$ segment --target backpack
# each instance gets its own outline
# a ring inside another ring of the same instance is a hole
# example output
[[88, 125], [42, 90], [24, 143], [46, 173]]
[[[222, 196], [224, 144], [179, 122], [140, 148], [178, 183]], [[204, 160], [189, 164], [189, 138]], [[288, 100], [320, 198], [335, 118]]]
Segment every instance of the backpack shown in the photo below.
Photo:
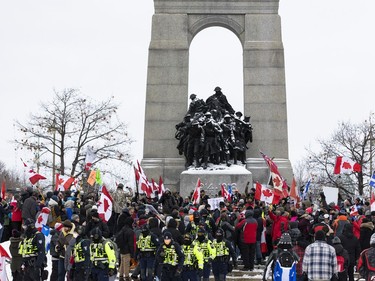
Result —
[[361, 257], [364, 263], [360, 266], [359, 264], [359, 268], [358, 270], [361, 276], [365, 278], [366, 280], [367, 281], [371, 281], [375, 280], [375, 252], [373, 248], [368, 248], [370, 249], [365, 250], [361, 253]]
[[296, 263], [295, 259], [293, 255], [290, 251], [286, 250], [282, 250], [278, 252], [278, 253], [273, 272], [273, 280], [276, 281], [296, 281]]
[[345, 260], [343, 256], [338, 255], [336, 256], [337, 260], [337, 270], [340, 274], [340, 272], [344, 272], [345, 270]]
[[335, 230], [335, 236], [337, 236], [341, 234], [342, 234], [343, 230], [345, 225], [349, 223], [349, 221], [345, 220], [338, 220], [337, 222], [337, 226]]

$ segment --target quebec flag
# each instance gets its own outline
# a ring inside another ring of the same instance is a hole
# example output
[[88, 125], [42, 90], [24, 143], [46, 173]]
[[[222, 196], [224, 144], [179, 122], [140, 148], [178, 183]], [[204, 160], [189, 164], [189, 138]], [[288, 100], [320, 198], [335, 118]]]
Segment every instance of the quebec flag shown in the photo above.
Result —
[[50, 247], [51, 237], [52, 237], [50, 233], [50, 228], [48, 226], [44, 225], [43, 226], [41, 230], [41, 233], [45, 235], [45, 242], [46, 252], [48, 253], [49, 249], [50, 251]]
[[295, 261], [291, 267], [282, 267], [279, 261], [277, 259], [276, 264], [274, 270], [274, 276], [273, 280], [276, 281], [296, 281], [296, 265]]

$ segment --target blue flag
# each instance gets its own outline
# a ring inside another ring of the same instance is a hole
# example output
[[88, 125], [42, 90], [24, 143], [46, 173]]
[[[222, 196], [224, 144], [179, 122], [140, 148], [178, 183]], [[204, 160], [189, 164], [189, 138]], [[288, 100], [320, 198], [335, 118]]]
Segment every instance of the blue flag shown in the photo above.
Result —
[[232, 185], [230, 184], [228, 184], [228, 192], [231, 196], [232, 194]]
[[302, 197], [303, 197], [303, 200], [306, 200], [307, 195], [309, 190], [310, 182], [311, 184], [311, 179], [309, 179], [305, 186]]
[[51, 236], [50, 232], [50, 228], [48, 226], [44, 225], [43, 226], [41, 230], [41, 233], [45, 235], [45, 242], [46, 252], [48, 252], [50, 248]]
[[374, 188], [375, 188], [375, 171], [374, 171], [370, 180], [369, 185]]

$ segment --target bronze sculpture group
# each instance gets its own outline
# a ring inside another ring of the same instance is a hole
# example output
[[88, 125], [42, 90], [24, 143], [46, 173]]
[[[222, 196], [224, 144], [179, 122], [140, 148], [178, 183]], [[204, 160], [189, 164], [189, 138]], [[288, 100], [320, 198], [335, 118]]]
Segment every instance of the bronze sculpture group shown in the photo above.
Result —
[[248, 142], [252, 142], [252, 126], [250, 123], [250, 117], [245, 116], [242, 120], [242, 113], [234, 110], [227, 100], [226, 96], [222, 92], [220, 87], [215, 87], [214, 94], [205, 101], [198, 98], [194, 93], [190, 95], [191, 102], [187, 113], [181, 122], [175, 126], [177, 131], [175, 137], [180, 141], [177, 147], [180, 155], [184, 155], [186, 159], [185, 167], [188, 168], [192, 166], [196, 168], [203, 167], [205, 170], [208, 166], [208, 162], [217, 165], [225, 162], [228, 167], [232, 164], [237, 164], [239, 160], [242, 164], [246, 164], [246, 151]]

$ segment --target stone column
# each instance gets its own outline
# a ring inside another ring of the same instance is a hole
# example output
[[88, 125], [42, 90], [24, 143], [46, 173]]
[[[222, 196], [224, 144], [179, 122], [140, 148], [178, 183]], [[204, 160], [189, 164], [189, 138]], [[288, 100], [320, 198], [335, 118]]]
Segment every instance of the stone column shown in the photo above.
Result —
[[149, 51], [147, 81], [145, 119], [144, 148], [142, 165], [146, 172], [149, 178], [158, 179], [160, 174], [167, 186], [170, 181], [175, 185], [179, 180], [179, 175], [183, 171], [184, 163], [183, 157], [179, 156], [176, 147], [178, 142], [174, 139], [175, 129], [175, 125], [181, 121], [187, 110], [188, 96], [188, 73], [189, 51], [187, 27], [187, 14], [154, 14], [152, 21], [152, 33]]
[[[243, 64], [244, 70], [244, 112], [248, 115], [252, 116], [251, 121], [254, 128], [253, 134], [254, 138], [247, 153], [253, 157], [259, 154], [259, 149], [271, 157], [276, 157], [275, 161], [284, 176], [291, 182], [291, 165], [288, 159], [288, 143], [287, 120], [286, 93], [285, 82], [284, 51], [281, 36], [281, 24], [279, 14], [246, 14], [245, 18], [246, 31], [245, 29]], [[267, 177], [268, 173], [266, 166], [262, 158], [257, 159], [251, 158], [248, 162], [247, 168], [253, 172], [254, 178], [261, 179]]]

